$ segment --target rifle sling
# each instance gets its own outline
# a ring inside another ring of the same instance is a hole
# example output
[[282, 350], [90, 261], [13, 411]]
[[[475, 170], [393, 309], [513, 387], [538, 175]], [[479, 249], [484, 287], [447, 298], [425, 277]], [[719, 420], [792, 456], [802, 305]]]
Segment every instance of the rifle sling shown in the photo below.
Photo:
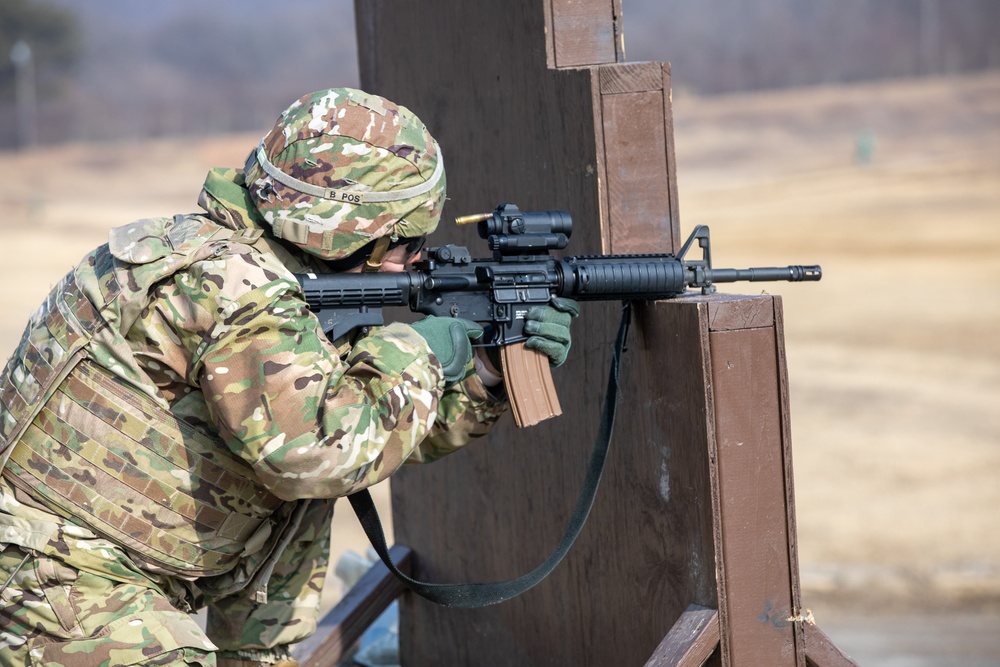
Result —
[[523, 593], [536, 585], [552, 572], [564, 557], [580, 533], [592, 507], [605, 463], [612, 436], [619, 388], [619, 371], [630, 324], [631, 304], [624, 301], [621, 321], [614, 348], [603, 412], [588, 470], [575, 507], [564, 535], [548, 559], [530, 572], [511, 580], [487, 583], [439, 584], [417, 581], [400, 572], [390, 557], [379, 517], [369, 492], [365, 489], [349, 496], [350, 502], [369, 540], [387, 568], [411, 590], [422, 597], [443, 606], [459, 608], [478, 608], [500, 603]]

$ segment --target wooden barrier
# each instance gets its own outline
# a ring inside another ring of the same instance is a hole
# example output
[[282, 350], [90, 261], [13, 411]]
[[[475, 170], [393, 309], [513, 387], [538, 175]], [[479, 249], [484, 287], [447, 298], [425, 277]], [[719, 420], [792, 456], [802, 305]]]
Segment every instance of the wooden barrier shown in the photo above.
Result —
[[[567, 559], [545, 582], [517, 599], [483, 610], [450, 610], [405, 594], [401, 599], [401, 656], [405, 666], [691, 665], [831, 667], [854, 664], [808, 623], [800, 607], [791, 468], [791, 451], [780, 298], [694, 295], [640, 307], [623, 374], [623, 394], [613, 448], [589, 523]], [[570, 209], [576, 222], [569, 253], [676, 252], [680, 241], [668, 64], [622, 64], [621, 3], [613, 0], [508, 0], [497, 2], [363, 0], [356, 3], [362, 86], [416, 110], [442, 145], [447, 165], [451, 215], [486, 211], [507, 200], [525, 209]], [[574, 327], [573, 352], [554, 377], [565, 415], [527, 430], [504, 423], [487, 439], [430, 466], [405, 469], [392, 482], [395, 540], [412, 548], [414, 576], [439, 582], [505, 579], [521, 574], [545, 559], [561, 535], [581, 483], [595, 434], [617, 318], [615, 304], [588, 304]], [[461, 230], [444, 228], [435, 237], [475, 248], [479, 241]]]

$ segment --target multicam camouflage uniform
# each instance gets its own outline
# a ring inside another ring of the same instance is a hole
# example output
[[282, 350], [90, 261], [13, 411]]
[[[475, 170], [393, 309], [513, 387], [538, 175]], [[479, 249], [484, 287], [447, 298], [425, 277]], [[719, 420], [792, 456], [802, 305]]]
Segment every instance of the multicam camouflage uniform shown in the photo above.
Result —
[[[49, 665], [215, 664], [216, 652], [277, 663], [289, 645], [314, 632], [327, 562], [332, 500], [384, 480], [406, 461], [433, 461], [487, 432], [506, 406], [487, 391], [469, 362], [464, 378], [446, 386], [440, 363], [413, 328], [399, 322], [330, 344], [304, 303], [293, 272], [330, 270], [313, 256], [339, 260], [383, 236], [420, 236], [436, 226], [445, 192], [439, 150], [415, 116], [402, 107], [359, 91], [333, 90], [305, 97], [286, 111], [245, 170], [212, 170], [199, 201], [206, 214], [143, 220], [118, 228], [57, 285], [31, 321], [0, 379], [0, 442], [5, 460], [0, 493], [0, 664]], [[359, 191], [358, 204], [305, 195], [289, 186], [282, 174], [330, 188], [330, 196]], [[395, 188], [418, 193], [413, 200], [380, 202], [370, 194]], [[207, 635], [187, 614], [208, 605]], [[424, 196], [432, 167], [439, 182]]]

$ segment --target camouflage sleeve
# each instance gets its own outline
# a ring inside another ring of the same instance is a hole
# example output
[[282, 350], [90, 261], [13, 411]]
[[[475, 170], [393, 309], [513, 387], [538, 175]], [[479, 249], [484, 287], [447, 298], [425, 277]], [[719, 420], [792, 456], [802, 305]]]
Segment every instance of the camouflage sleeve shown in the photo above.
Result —
[[507, 401], [497, 397], [484, 386], [474, 368], [474, 364], [470, 362], [465, 378], [447, 388], [439, 402], [437, 418], [429, 434], [406, 463], [432, 462], [460, 448], [469, 442], [486, 434], [508, 408]]
[[[440, 364], [431, 358], [426, 343], [410, 326], [397, 323], [379, 329], [357, 341], [343, 360], [323, 334], [316, 319], [300, 297], [298, 284], [282, 265], [252, 252], [199, 262], [177, 277], [177, 292], [171, 304], [178, 335], [190, 354], [189, 382], [201, 386], [211, 418], [233, 451], [253, 465], [262, 483], [283, 499], [343, 496], [380, 481], [392, 474], [415, 450], [438, 420], [439, 402], [445, 390]], [[451, 399], [447, 400], [450, 411], [462, 408]]]

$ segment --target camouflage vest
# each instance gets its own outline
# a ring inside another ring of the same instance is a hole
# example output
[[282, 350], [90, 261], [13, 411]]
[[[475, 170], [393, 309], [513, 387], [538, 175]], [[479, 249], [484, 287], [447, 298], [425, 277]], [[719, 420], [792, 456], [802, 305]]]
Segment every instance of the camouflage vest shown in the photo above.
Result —
[[274, 546], [277, 535], [271, 516], [282, 503], [257, 482], [251, 468], [217, 437], [173, 414], [131, 353], [124, 336], [149, 302], [154, 285], [197, 262], [225, 254], [231, 243], [252, 244], [261, 233], [252, 230], [232, 231], [196, 215], [144, 220], [113, 230], [108, 244], [94, 251], [59, 283], [31, 319], [19, 345], [0, 377], [0, 449], [5, 477], [60, 516], [93, 529], [161, 569], [186, 578], [216, 575], [230, 570], [241, 558]]

